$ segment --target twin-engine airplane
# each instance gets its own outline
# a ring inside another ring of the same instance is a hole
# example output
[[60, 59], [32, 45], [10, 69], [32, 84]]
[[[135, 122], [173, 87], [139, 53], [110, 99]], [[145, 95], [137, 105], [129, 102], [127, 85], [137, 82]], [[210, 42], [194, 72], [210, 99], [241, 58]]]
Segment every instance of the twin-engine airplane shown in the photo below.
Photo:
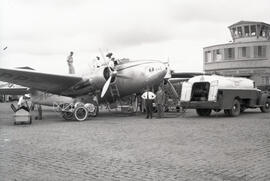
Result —
[[89, 70], [81, 75], [73, 74], [63, 75], [38, 72], [34, 70], [20, 69], [14, 69], [0, 68], [0, 80], [3, 81], [23, 86], [28, 87], [31, 97], [31, 101], [36, 104], [51, 106], [56, 106], [57, 110], [61, 112], [64, 119], [69, 120], [74, 118], [79, 121], [86, 120], [89, 115], [96, 116], [98, 112], [99, 103], [106, 102], [110, 103], [126, 96], [134, 94], [141, 94], [144, 88], [148, 86], [156, 86], [160, 84], [167, 72], [166, 66], [160, 61], [143, 60], [141, 61], [128, 61], [120, 62], [113, 70], [106, 65], [98, 67], [91, 71]]

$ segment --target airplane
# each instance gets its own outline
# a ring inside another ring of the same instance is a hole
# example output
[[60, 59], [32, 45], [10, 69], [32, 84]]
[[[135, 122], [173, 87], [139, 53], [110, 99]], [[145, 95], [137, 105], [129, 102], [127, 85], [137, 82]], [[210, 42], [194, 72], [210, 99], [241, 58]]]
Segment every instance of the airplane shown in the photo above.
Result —
[[151, 60], [140, 60], [132, 61], [126, 58], [125, 61], [119, 61], [119, 63], [113, 71], [107, 64], [97, 67], [93, 71], [88, 70], [81, 74], [55, 74], [40, 72], [35, 70], [27, 69], [0, 68], [0, 81], [3, 81], [27, 87], [30, 94], [32, 103], [42, 105], [53, 106], [61, 113], [63, 118], [67, 120], [75, 119], [78, 121], [82, 121], [86, 120], [88, 116], [96, 116], [98, 113], [99, 103], [111, 103], [126, 96], [136, 94], [141, 94], [146, 87], [158, 86], [162, 81], [167, 72], [167, 69], [163, 62]]

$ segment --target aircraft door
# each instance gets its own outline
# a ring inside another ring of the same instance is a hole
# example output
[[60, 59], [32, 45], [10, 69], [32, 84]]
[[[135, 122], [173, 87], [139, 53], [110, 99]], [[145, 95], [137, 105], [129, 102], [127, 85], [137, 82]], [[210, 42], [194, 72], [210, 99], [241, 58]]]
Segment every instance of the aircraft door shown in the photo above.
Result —
[[190, 101], [191, 96], [192, 84], [193, 83], [187, 82], [183, 82], [182, 87], [181, 95], [181, 99], [179, 100], [184, 101]]
[[214, 80], [216, 81], [212, 81], [210, 84], [209, 94], [208, 97], [208, 101], [216, 101], [217, 99], [218, 85], [218, 80]]

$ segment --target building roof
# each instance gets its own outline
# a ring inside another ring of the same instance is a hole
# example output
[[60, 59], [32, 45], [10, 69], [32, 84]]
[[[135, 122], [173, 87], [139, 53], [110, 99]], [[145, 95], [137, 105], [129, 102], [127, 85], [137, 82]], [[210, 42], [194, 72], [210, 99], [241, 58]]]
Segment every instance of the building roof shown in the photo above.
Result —
[[237, 25], [250, 24], [262, 24], [270, 27], [270, 24], [264, 23], [265, 22], [253, 21], [242, 21], [244, 20], [240, 21], [229, 26], [228, 28], [229, 28], [233, 27]]

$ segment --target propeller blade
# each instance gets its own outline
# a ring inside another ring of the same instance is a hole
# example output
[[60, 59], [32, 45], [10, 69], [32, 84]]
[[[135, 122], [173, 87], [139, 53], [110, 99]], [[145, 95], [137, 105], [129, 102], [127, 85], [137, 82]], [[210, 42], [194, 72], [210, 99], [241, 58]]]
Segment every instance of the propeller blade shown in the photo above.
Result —
[[112, 77], [111, 75], [104, 85], [102, 90], [101, 97], [102, 98], [103, 98], [107, 91], [109, 87]]

